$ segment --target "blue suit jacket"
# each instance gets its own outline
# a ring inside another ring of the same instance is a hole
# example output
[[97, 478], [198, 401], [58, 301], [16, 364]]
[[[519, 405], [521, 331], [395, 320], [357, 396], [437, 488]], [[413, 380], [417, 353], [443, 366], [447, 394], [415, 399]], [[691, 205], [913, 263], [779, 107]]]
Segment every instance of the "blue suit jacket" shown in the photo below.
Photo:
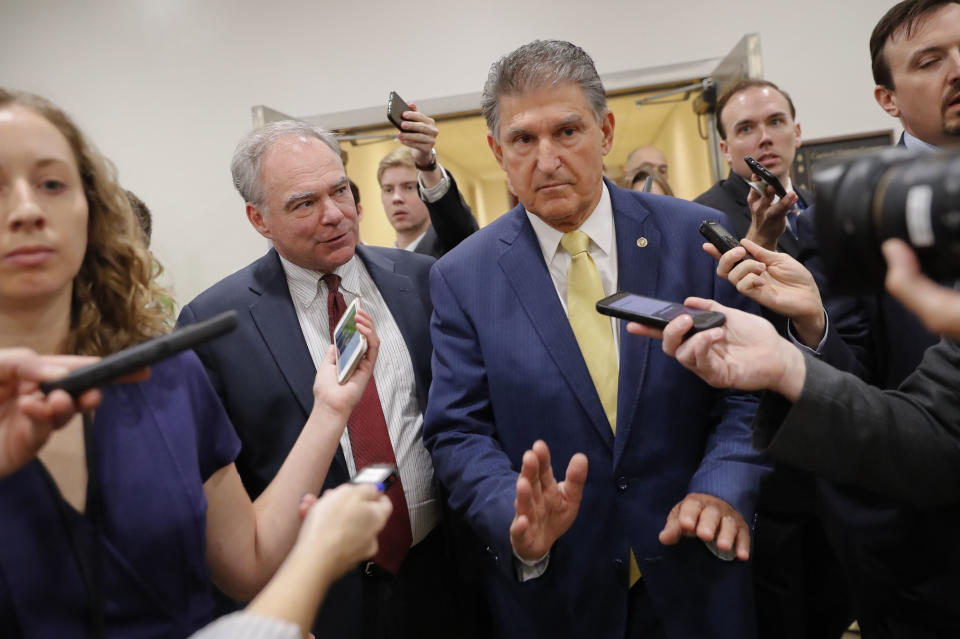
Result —
[[[669, 637], [753, 636], [752, 594], [745, 564], [719, 561], [696, 539], [668, 548], [656, 539], [671, 508], [689, 492], [705, 492], [726, 500], [751, 522], [756, 491], [766, 468], [751, 446], [749, 424], [757, 405], [753, 395], [713, 389], [662, 352], [659, 341], [629, 335], [621, 324], [618, 430], [614, 437], [526, 215], [519, 206], [463, 242], [432, 268], [434, 375], [425, 423], [425, 440], [453, 509], [462, 513], [488, 550], [486, 578], [500, 636], [624, 636], [627, 611], [627, 558], [632, 546]], [[728, 283], [716, 278], [714, 260], [702, 251], [697, 226], [704, 219], [723, 219], [719, 212], [673, 198], [624, 191], [608, 183], [614, 212], [620, 289], [677, 302], [692, 294], [743, 307], [748, 304]], [[515, 484], [523, 453], [540, 437], [548, 443], [559, 480], [572, 454], [583, 451], [590, 463], [581, 509], [571, 529], [554, 544], [547, 573], [537, 579], [519, 584], [515, 576], [508, 531], [514, 515]]]
[[[229, 309], [236, 309], [239, 315], [239, 326], [235, 331], [196, 349], [243, 443], [236, 466], [251, 497], [256, 498], [273, 479], [295, 442], [313, 406], [312, 386], [316, 370], [302, 334], [281, 262], [275, 250], [271, 249], [266, 255], [208, 289], [184, 307], [179, 318], [179, 324], [188, 324], [205, 319]], [[431, 378], [430, 363], [431, 344], [428, 328], [431, 307], [428, 288], [428, 271], [434, 259], [401, 250], [360, 246], [357, 252], [377, 286], [402, 333], [413, 363], [420, 406], [424, 409]], [[325, 489], [349, 480], [343, 454], [339, 450], [326, 480]]]

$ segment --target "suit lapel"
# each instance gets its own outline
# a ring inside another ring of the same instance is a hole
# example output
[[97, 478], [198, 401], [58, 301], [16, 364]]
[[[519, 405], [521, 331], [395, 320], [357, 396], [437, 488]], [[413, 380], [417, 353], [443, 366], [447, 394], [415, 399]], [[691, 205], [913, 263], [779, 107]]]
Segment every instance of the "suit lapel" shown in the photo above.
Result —
[[[645, 207], [627, 192], [608, 184], [613, 207], [617, 246], [618, 276], [618, 289], [650, 297], [657, 297], [659, 264], [661, 257], [662, 236], [654, 218]], [[651, 346], [658, 343], [650, 339], [642, 339], [626, 332], [626, 322], [621, 320], [619, 329], [620, 349], [620, 374], [618, 390], [618, 424], [614, 460], [615, 465], [626, 445], [635, 418]]]
[[507, 281], [515, 292], [518, 302], [530, 318], [531, 322], [573, 395], [589, 416], [591, 424], [608, 447], [613, 450], [613, 434], [568, 319], [559, 299], [552, 279], [546, 266], [538, 240], [521, 206], [506, 214], [512, 217], [511, 224], [506, 226], [500, 239], [506, 246], [498, 261]]
[[421, 412], [425, 412], [427, 394], [430, 380], [429, 371], [432, 349], [427, 337], [428, 323], [428, 316], [410, 278], [405, 275], [396, 272], [396, 263], [384, 255], [366, 247], [358, 247], [358, 253], [397, 324], [413, 363], [416, 376], [418, 398], [420, 402]]
[[[311, 413], [314, 400], [312, 388], [316, 370], [304, 338], [290, 295], [285, 273], [275, 250], [271, 250], [255, 276], [255, 284], [250, 288], [260, 296], [248, 307], [251, 317], [279, 368], [294, 397], [307, 417]], [[341, 464], [345, 473], [346, 467], [342, 452], [338, 449], [335, 459]]]

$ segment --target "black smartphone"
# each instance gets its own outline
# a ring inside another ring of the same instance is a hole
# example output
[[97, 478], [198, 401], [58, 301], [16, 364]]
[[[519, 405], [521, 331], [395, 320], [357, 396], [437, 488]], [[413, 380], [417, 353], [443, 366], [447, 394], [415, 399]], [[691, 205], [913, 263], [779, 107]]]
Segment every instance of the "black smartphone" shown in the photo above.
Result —
[[73, 395], [77, 395], [89, 389], [101, 386], [123, 376], [130, 374], [177, 353], [196, 346], [233, 330], [237, 325], [237, 313], [231, 310], [206, 320], [185, 327], [168, 334], [151, 339], [108, 356], [93, 364], [76, 370], [59, 379], [41, 382], [39, 385], [41, 392], [48, 393], [56, 389], [62, 389]]
[[[714, 220], [704, 220], [698, 227], [700, 234], [712, 244], [722, 255], [728, 251], [740, 246], [739, 241], [725, 228], [718, 222]], [[745, 261], [746, 257], [738, 261], [737, 264]]]
[[351, 481], [353, 484], [366, 483], [374, 484], [380, 492], [385, 492], [398, 480], [398, 472], [396, 466], [388, 464], [372, 464], [358, 471]]
[[387, 104], [387, 119], [398, 129], [403, 130], [402, 125], [403, 119], [402, 114], [406, 111], [411, 110], [408, 104], [395, 92], [391, 91], [388, 97]]
[[639, 323], [656, 328], [662, 329], [672, 320], [682, 314], [692, 315], [694, 324], [687, 335], [723, 325], [726, 319], [722, 313], [691, 308], [680, 304], [642, 296], [626, 292], [618, 292], [597, 302], [595, 307], [599, 313]]
[[779, 180], [770, 171], [751, 156], [745, 156], [744, 161], [752, 171], [756, 175], [769, 185], [773, 187], [778, 197], [782, 198], [786, 196], [787, 192]]

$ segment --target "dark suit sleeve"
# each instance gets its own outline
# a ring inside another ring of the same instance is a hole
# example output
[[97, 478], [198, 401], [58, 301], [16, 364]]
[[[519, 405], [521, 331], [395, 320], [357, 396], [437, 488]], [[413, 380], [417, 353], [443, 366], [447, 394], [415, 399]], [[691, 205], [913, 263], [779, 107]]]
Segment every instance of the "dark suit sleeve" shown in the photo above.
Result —
[[[207, 365], [211, 359], [204, 344], [202, 344], [192, 349], [197, 353], [216, 392], [223, 402], [223, 384], [217, 369]], [[190, 304], [184, 306], [177, 320], [177, 326], [181, 327], [196, 323], [203, 318], [196, 317]]]
[[830, 325], [826, 340], [820, 354], [821, 359], [839, 369], [850, 372], [870, 382], [874, 382], [877, 365], [875, 354], [876, 349], [872, 339], [871, 315], [877, 315], [870, 308], [871, 300], [862, 296], [837, 295], [831, 291], [814, 229], [815, 209], [811, 208], [798, 218], [798, 232], [800, 244], [798, 259], [812, 274], [821, 293], [822, 300], [829, 319]]
[[[772, 470], [767, 457], [753, 447], [750, 424], [757, 410], [759, 398], [756, 394], [730, 389], [722, 389], [717, 391], [712, 413], [716, 425], [708, 437], [703, 458], [689, 485], [689, 491], [710, 494], [724, 500], [740, 513], [748, 522], [752, 520], [762, 479]], [[754, 313], [758, 312], [757, 304], [738, 294], [728, 282], [715, 278], [714, 298], [723, 304]]]
[[834, 482], [856, 484], [902, 501], [923, 506], [935, 506], [956, 503], [960, 498], [960, 346], [955, 342], [944, 340], [928, 350], [918, 369], [895, 391], [882, 391], [808, 356], [806, 380], [800, 398], [792, 406], [773, 393], [765, 397], [754, 424], [757, 444], [778, 460], [813, 472]]
[[513, 501], [518, 473], [513, 470], [510, 460], [496, 440], [493, 411], [486, 379], [487, 373], [476, 333], [454, 292], [445, 280], [438, 263], [431, 271], [430, 286], [434, 309], [431, 325], [433, 345], [433, 378], [424, 423], [424, 442], [431, 454], [435, 475], [449, 491], [449, 507], [462, 514], [492, 555], [498, 558], [501, 569], [512, 571], [512, 549], [509, 539], [509, 528], [514, 515]]
[[426, 202], [432, 225], [437, 234], [440, 255], [444, 254], [457, 246], [460, 242], [478, 229], [478, 225], [469, 206], [463, 198], [451, 173], [447, 171], [450, 184], [446, 193], [436, 202]]

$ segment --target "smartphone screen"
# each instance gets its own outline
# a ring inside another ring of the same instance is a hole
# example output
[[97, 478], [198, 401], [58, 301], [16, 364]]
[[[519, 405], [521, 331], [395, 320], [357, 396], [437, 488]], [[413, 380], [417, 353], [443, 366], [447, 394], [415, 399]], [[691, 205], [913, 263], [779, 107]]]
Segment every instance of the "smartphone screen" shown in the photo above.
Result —
[[337, 352], [338, 379], [342, 382], [348, 377], [359, 360], [364, 355], [366, 348], [366, 341], [357, 329], [356, 320], [356, 314], [359, 307], [358, 300], [355, 299], [349, 306], [337, 325], [334, 335]]
[[609, 303], [610, 307], [623, 310], [635, 314], [660, 318], [668, 322], [682, 314], [695, 314], [697, 309], [689, 309], [680, 304], [634, 295], [628, 295]]
[[626, 292], [619, 292], [597, 302], [596, 308], [599, 313], [663, 329], [670, 321], [683, 314], [690, 315], [693, 319], [693, 327], [688, 331], [687, 335], [724, 324], [725, 318], [722, 313], [687, 307], [681, 304], [637, 295]]

